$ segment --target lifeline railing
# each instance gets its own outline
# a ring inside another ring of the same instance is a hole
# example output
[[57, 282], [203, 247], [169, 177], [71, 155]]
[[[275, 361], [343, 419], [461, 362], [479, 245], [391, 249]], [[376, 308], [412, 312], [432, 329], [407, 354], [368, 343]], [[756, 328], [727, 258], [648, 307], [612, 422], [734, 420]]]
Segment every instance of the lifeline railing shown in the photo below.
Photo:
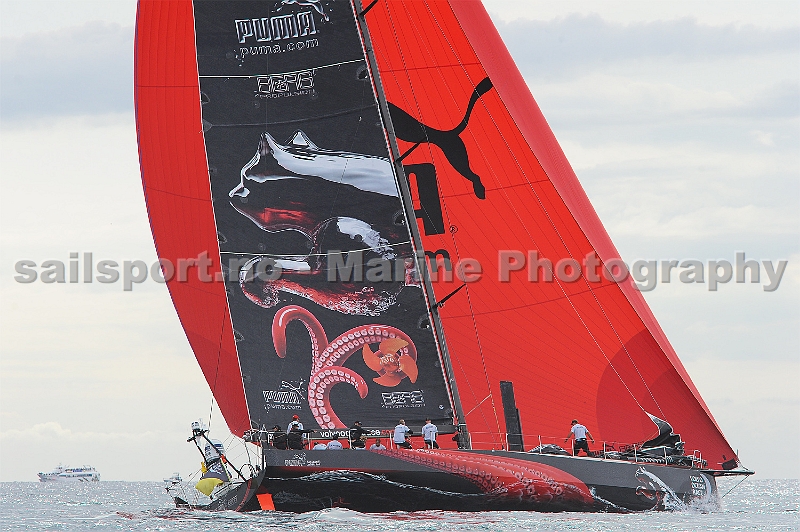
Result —
[[[471, 432], [470, 436], [473, 447], [488, 448], [498, 450], [510, 450], [509, 436], [517, 440], [521, 437], [529, 452], [536, 452], [540, 454], [549, 454], [544, 451], [544, 445], [556, 445], [572, 455], [576, 455], [574, 445], [572, 449], [565, 446], [573, 444], [571, 438], [566, 439], [553, 436], [546, 436], [535, 434], [516, 434], [485, 432]], [[629, 460], [632, 452], [632, 461], [645, 463], [652, 462], [653, 453], [642, 453], [642, 442], [634, 443], [604, 440], [592, 444], [597, 450], [591, 451], [594, 458], [607, 459], [620, 459], [621, 455], [625, 455], [625, 460]], [[683, 456], [691, 459], [692, 467], [703, 468], [705, 464], [700, 450], [685, 450]], [[663, 447], [663, 459], [666, 463], [669, 458], [666, 447]], [[531, 446], [531, 441], [537, 444]], [[602, 450], [598, 449], [601, 445]]]
[[[602, 447], [602, 449], [593, 450], [591, 457], [600, 459], [631, 460], [636, 463], [652, 463], [653, 453], [642, 454], [642, 442], [633, 443], [603, 440], [592, 444], [595, 448]], [[519, 438], [519, 434], [487, 432], [471, 432], [469, 434], [469, 446], [490, 450], [510, 450], [509, 436]], [[575, 455], [575, 448], [564, 447], [572, 442], [568, 439], [565, 443], [564, 438], [534, 434], [522, 434], [522, 440], [527, 444], [528, 452], [536, 452], [540, 454], [550, 454], [544, 452], [543, 445], [556, 445], [571, 455]], [[308, 432], [303, 433], [303, 449], [312, 449], [317, 442], [330, 442], [334, 433], [338, 435], [341, 442], [347, 442], [349, 448], [354, 448], [349, 429], [322, 429]], [[398, 448], [393, 439], [393, 430], [363, 428], [367, 433], [364, 447], [369, 448], [371, 442], [378, 440], [388, 449]], [[701, 452], [697, 450], [687, 451], [683, 455], [691, 460], [692, 468], [703, 468], [704, 464]], [[407, 438], [414, 448], [423, 448], [422, 434], [413, 434]], [[273, 432], [260, 432], [262, 436], [261, 441], [272, 444]], [[439, 434], [439, 442], [443, 438], [451, 439], [451, 434]], [[665, 447], [662, 458], [667, 461], [669, 456]], [[537, 444], [531, 448], [531, 441]]]
[[[355, 448], [354, 443], [350, 436], [350, 429], [319, 429], [312, 431], [303, 431], [302, 443], [303, 449], [312, 449], [316, 443], [323, 442], [330, 442], [334, 433], [339, 436], [339, 441], [343, 443], [347, 442], [349, 448]], [[379, 440], [387, 449], [393, 449], [398, 447], [393, 440], [393, 430], [385, 429], [374, 429], [364, 428], [367, 434], [365, 444], [367, 449], [372, 441]], [[272, 444], [275, 433], [271, 431], [252, 431], [254, 435], [252, 440]], [[408, 437], [413, 442], [422, 439], [422, 434], [414, 434]], [[413, 447], [418, 448], [422, 447], [421, 442], [415, 446], [412, 442]]]

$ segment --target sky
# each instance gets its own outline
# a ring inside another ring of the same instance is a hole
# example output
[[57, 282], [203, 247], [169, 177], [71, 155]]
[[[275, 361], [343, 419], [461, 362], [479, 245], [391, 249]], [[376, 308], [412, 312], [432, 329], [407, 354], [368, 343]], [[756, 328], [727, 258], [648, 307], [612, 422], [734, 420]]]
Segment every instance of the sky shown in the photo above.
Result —
[[[800, 438], [800, 34], [799, 2], [568, 1], [488, 0], [486, 6], [618, 250], [626, 261], [684, 259], [733, 261], [736, 251], [758, 260], [790, 261], [779, 289], [767, 293], [761, 284], [724, 284], [712, 293], [706, 284], [660, 284], [644, 296], [741, 461], [763, 478], [800, 478], [800, 454], [793, 450]], [[123, 292], [122, 285], [15, 283], [14, 263], [22, 259], [68, 261], [70, 252], [92, 252], [97, 259], [156, 261], [141, 187], [133, 113], [132, 54], [135, 1], [0, 0], [0, 481], [29, 481], [58, 464], [92, 464], [109, 480], [159, 480], [178, 470], [186, 475], [198, 468], [199, 455], [185, 442], [191, 421], [211, 416], [212, 434], [225, 440], [226, 429], [181, 328], [165, 287], [150, 281]]]

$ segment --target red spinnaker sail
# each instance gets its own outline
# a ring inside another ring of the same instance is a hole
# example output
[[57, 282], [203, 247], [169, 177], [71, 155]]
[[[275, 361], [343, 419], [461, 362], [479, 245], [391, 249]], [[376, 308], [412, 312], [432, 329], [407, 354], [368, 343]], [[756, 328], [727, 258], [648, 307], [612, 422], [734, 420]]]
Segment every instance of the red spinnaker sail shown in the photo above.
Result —
[[[669, 421], [691, 449], [699, 449], [711, 468], [732, 459], [734, 454], [644, 300], [631, 282], [586, 282], [585, 273], [574, 282], [528, 282], [527, 267], [511, 274], [510, 282], [498, 281], [499, 250], [536, 250], [554, 264], [566, 257], [582, 262], [587, 253], [595, 252], [604, 263], [619, 256], [483, 6], [476, 0], [380, 0], [365, 14], [385, 94], [389, 103], [401, 154], [413, 148], [405, 159], [424, 249], [453, 260], [477, 259], [485, 272], [479, 282], [471, 283], [441, 309], [443, 327], [474, 447], [499, 448], [504, 430], [499, 381], [513, 381], [524, 434], [566, 436], [572, 418], [578, 418], [599, 439], [624, 442], [642, 441], [653, 435], [653, 425], [645, 411]], [[423, 164], [434, 164], [439, 204], [424, 195], [419, 170]], [[437, 299], [447, 296], [458, 284], [441, 280], [433, 283]], [[467, 109], [471, 96], [480, 94], [470, 114]], [[440, 208], [442, 228], [429, 218], [437, 217]]]
[[[220, 271], [219, 256], [202, 128], [192, 2], [140, 0], [137, 16], [135, 55], [135, 96], [141, 172], [151, 226], [159, 257], [177, 265], [179, 259], [191, 259], [206, 251], [213, 263], [208, 272], [213, 276]], [[194, 271], [181, 282], [176, 275], [168, 284], [171, 296], [190, 344], [231, 431], [241, 435], [250, 425], [224, 284], [202, 282]]]

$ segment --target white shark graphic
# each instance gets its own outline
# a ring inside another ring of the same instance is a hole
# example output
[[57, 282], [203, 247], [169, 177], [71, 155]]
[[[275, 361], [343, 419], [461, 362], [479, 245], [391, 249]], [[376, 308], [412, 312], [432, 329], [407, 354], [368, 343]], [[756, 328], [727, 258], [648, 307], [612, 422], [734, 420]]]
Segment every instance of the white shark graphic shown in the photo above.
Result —
[[[275, 177], [258, 175], [252, 171], [263, 159], [271, 156], [280, 167], [295, 175], [304, 176], [316, 176], [335, 183], [349, 184], [361, 190], [379, 193], [388, 196], [398, 197], [398, 193], [393, 174], [391, 163], [388, 159], [369, 155], [323, 149], [314, 144], [303, 131], [297, 130], [286, 145], [279, 144], [269, 133], [263, 133], [257, 150], [253, 158], [241, 169], [242, 189], [247, 180], [262, 182]], [[244, 190], [231, 191], [230, 196], [246, 194]]]

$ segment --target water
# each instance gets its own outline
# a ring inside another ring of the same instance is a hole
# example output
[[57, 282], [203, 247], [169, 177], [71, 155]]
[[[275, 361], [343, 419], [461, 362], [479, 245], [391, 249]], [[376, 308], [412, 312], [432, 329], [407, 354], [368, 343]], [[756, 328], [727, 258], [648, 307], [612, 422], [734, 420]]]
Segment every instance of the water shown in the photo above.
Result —
[[[765, 480], [749, 479], [724, 498], [722, 508], [711, 512], [690, 511], [674, 513], [660, 512], [633, 514], [603, 514], [511, 512], [464, 513], [430, 511], [416, 513], [364, 514], [342, 509], [296, 514], [276, 512], [258, 512], [249, 514], [192, 512], [175, 510], [164, 491], [162, 482], [102, 482], [86, 484], [0, 483], [0, 530], [72, 531], [123, 531], [223, 530], [227, 531], [288, 530], [323, 532], [354, 530], [363, 531], [449, 531], [453, 530], [503, 531], [652, 531], [776, 531], [800, 529], [800, 480]], [[722, 479], [719, 484], [722, 495], [732, 487], [739, 479]]]

